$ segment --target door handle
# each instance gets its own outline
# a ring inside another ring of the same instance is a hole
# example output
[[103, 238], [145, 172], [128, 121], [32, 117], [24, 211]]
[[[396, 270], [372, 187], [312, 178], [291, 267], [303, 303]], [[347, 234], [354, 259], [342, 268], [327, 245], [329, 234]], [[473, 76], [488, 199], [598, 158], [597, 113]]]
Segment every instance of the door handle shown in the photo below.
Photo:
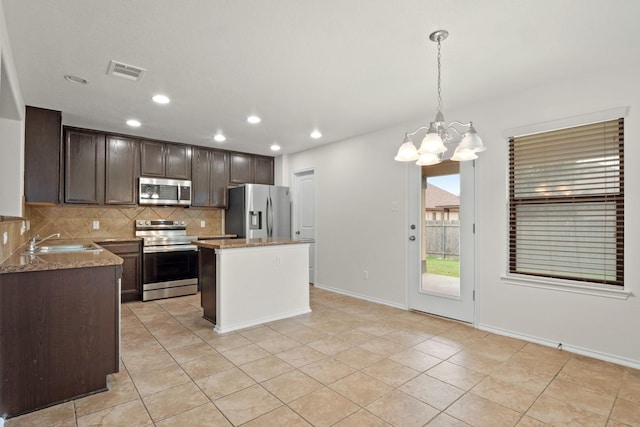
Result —
[[414, 236], [410, 236], [409, 239], [411, 241], [415, 241], [416, 239], [416, 237]]
[[299, 230], [295, 232], [296, 235], [300, 235], [301, 234]]

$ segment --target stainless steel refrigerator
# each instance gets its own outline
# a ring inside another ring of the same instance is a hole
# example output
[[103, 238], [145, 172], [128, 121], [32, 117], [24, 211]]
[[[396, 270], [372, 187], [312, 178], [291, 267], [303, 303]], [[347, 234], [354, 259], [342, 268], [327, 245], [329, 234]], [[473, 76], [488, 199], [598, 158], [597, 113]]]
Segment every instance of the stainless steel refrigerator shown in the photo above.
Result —
[[291, 207], [290, 192], [288, 187], [257, 184], [247, 184], [229, 189], [228, 196], [228, 207], [225, 220], [227, 233], [235, 234], [239, 237], [246, 238], [270, 237], [277, 238], [291, 238]]

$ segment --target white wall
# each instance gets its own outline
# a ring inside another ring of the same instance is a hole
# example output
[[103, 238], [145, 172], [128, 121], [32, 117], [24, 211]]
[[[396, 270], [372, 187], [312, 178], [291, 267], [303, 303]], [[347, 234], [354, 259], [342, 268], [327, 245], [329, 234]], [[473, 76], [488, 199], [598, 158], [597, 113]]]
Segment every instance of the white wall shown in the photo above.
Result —
[[[476, 167], [477, 203], [477, 323], [479, 327], [553, 345], [561, 342], [565, 348], [640, 368], [640, 344], [635, 329], [640, 323], [640, 301], [634, 295], [625, 300], [509, 285], [500, 279], [505, 273], [507, 226], [507, 142], [503, 136], [504, 130], [625, 106], [631, 107], [625, 122], [626, 189], [625, 212], [625, 288], [636, 295], [640, 293], [640, 244], [638, 224], [634, 219], [640, 217], [640, 193], [635, 187], [640, 180], [640, 169], [632, 159], [640, 158], [640, 116], [637, 111], [640, 101], [639, 69], [614, 69], [576, 77], [566, 81], [561, 81], [455, 111], [446, 111], [449, 119], [472, 120], [489, 149], [481, 155]], [[405, 166], [392, 160], [406, 130], [412, 129], [417, 123], [405, 125], [284, 157], [276, 164], [285, 184], [295, 170], [315, 167], [318, 211], [317, 280], [319, 286], [399, 306], [405, 306], [406, 195]], [[400, 202], [400, 211], [391, 211], [393, 201]], [[369, 280], [362, 280], [363, 269], [369, 270]]]
[[21, 96], [5, 23], [4, 12], [0, 3], [0, 123], [0, 162], [0, 215], [13, 216], [22, 216], [22, 204], [24, 184], [24, 104]]
[[508, 285], [500, 280], [505, 271], [507, 228], [507, 142], [502, 136], [507, 129], [592, 113], [618, 107], [630, 107], [625, 123], [625, 288], [637, 296], [640, 292], [640, 272], [638, 260], [640, 253], [638, 218], [640, 214], [640, 194], [635, 187], [640, 180], [640, 169], [635, 161], [640, 155], [640, 146], [637, 142], [640, 135], [640, 86], [636, 83], [640, 68], [612, 69], [576, 77], [568, 81], [559, 82], [472, 107], [474, 123], [489, 147], [477, 164], [477, 194], [478, 266], [478, 322], [480, 327], [524, 336], [550, 344], [562, 343], [565, 348], [633, 366], [640, 367], [640, 341], [635, 330], [640, 321], [640, 302], [636, 296], [623, 300], [534, 288]]
[[23, 122], [0, 117], [0, 152], [3, 154], [0, 157], [0, 215], [16, 217], [22, 217], [22, 210], [24, 163]]
[[[404, 128], [396, 128], [321, 147], [281, 158], [276, 163], [276, 169], [284, 168], [282, 185], [291, 185], [293, 172], [314, 167], [316, 195], [317, 245], [316, 286], [339, 290], [341, 292], [396, 306], [406, 307], [405, 292], [405, 263], [404, 258], [406, 232], [405, 165], [394, 161], [393, 157], [404, 135]], [[392, 210], [392, 203], [398, 203], [399, 211]], [[365, 269], [368, 273], [368, 279], [362, 278]]]

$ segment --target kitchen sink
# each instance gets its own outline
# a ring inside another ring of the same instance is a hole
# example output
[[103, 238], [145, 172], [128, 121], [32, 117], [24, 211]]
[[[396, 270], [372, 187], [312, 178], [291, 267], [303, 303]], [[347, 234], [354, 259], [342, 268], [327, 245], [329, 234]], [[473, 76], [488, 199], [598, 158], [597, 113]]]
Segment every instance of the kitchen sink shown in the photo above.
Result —
[[98, 252], [104, 250], [96, 244], [92, 243], [85, 244], [81, 243], [66, 243], [62, 244], [48, 243], [48, 244], [36, 247], [35, 251], [28, 251], [24, 254], [36, 254], [40, 255], [49, 254], [69, 253], [76, 252]]

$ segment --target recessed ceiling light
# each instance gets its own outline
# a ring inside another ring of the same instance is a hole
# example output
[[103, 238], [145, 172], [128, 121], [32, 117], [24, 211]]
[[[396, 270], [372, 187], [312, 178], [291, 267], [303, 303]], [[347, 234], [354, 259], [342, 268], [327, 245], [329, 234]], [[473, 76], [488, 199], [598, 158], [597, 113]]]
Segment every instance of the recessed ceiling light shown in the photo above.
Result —
[[67, 81], [74, 82], [72, 83], [86, 84], [88, 83], [86, 79], [73, 75], [67, 74], [63, 76]]
[[170, 100], [167, 96], [161, 94], [157, 94], [152, 97], [152, 100], [157, 103], [162, 104], [167, 104], [171, 101]]
[[226, 138], [223, 134], [219, 133], [214, 136], [214, 140], [218, 142], [223, 142], [227, 139]]
[[137, 120], [133, 119], [129, 119], [131, 120], [127, 120], [126, 124], [132, 127], [139, 127], [141, 126], [141, 122]]
[[261, 122], [261, 118], [255, 115], [252, 115], [247, 117], [247, 122], [251, 123], [252, 124], [256, 124]]
[[272, 144], [270, 148], [273, 151], [278, 151], [282, 148], [277, 144]]
[[310, 134], [310, 137], [314, 139], [318, 139], [322, 137], [321, 131], [315, 130]]

